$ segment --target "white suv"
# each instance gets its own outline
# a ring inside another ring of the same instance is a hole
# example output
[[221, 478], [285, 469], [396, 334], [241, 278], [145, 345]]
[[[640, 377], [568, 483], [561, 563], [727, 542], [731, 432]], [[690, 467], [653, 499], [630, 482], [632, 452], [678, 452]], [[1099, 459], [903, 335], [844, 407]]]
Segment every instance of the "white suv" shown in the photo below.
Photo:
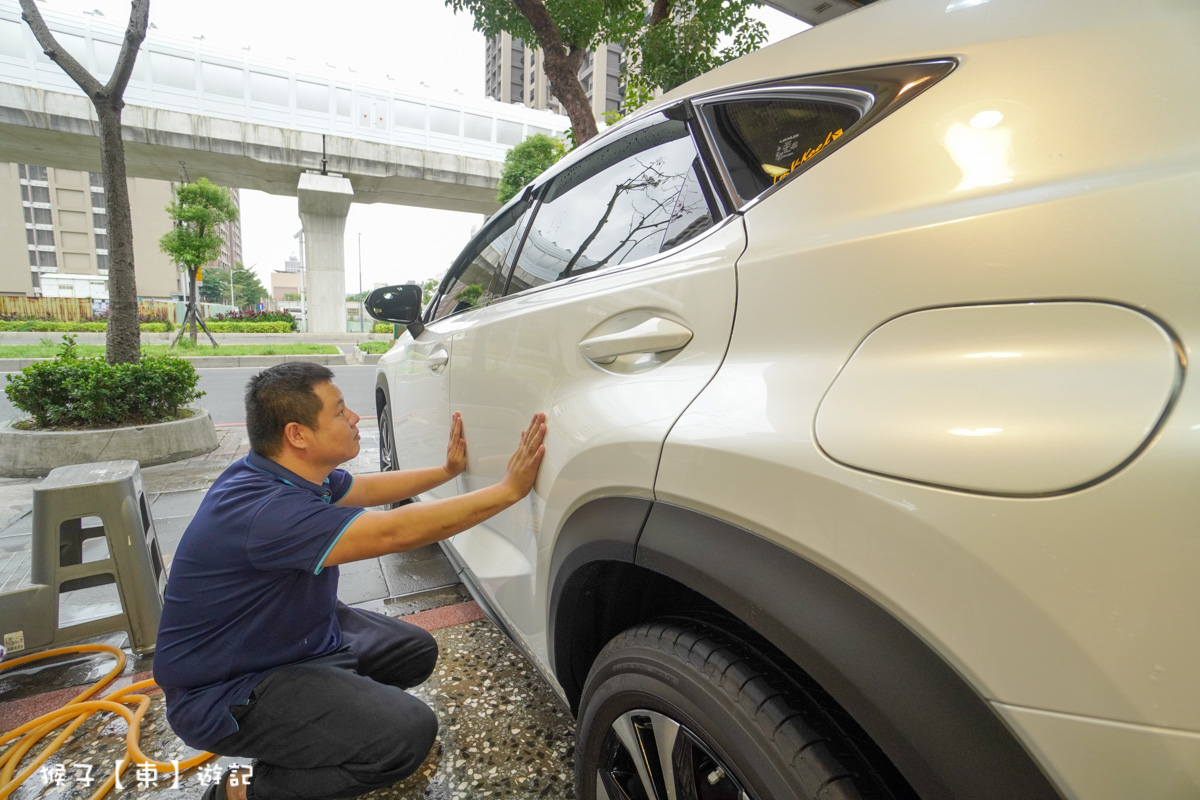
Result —
[[[441, 459], [453, 410], [462, 411], [471, 454], [467, 473], [431, 496], [474, 489], [499, 479], [518, 432], [536, 410], [549, 415], [547, 454], [533, 495], [517, 507], [445, 545], [483, 607], [524, 649], [578, 716], [577, 787], [580, 798], [735, 799], [845, 798], [1166, 800], [1200, 795], [1200, 392], [1187, 373], [1200, 325], [1200, 4], [1183, 0], [884, 0], [711, 72], [581, 147], [494, 215], [451, 268], [428, 309], [381, 361], [376, 397], [386, 466], [423, 466]], [[415, 287], [390, 287], [368, 300], [378, 318], [413, 322]]]

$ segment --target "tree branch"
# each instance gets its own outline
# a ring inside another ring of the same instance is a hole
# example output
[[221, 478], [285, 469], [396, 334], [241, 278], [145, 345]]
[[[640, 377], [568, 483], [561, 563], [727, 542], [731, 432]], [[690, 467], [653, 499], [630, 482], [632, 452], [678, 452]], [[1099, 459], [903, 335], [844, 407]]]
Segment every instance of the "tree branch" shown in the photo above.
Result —
[[[85, 93], [95, 103], [103, 88], [99, 82], [68, 52], [57, 42], [40, 14], [33, 0], [20, 0], [23, 18], [29, 26], [39, 44], [41, 45], [46, 56], [56, 63]], [[138, 0], [145, 3], [149, 0]]]
[[[149, 0], [133, 0], [130, 18], [125, 33], [122, 48], [113, 72], [104, 90], [109, 97], [122, 97], [131, 75], [140, 47], [146, 36], [148, 27], [148, 13]], [[22, 0], [23, 4], [33, 0]]]
[[667, 20], [670, 14], [672, 4], [670, 0], [655, 0], [647, 27], [653, 27]]

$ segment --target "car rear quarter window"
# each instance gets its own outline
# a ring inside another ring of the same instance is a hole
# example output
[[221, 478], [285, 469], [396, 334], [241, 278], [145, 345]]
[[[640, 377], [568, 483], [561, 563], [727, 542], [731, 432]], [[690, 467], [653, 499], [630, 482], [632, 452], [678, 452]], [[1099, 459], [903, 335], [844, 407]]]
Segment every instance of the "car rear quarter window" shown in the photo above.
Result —
[[686, 123], [658, 115], [658, 120], [611, 143], [556, 176], [544, 193], [520, 252], [506, 293], [511, 294], [539, 285], [650, 256], [692, 237], [712, 224], [713, 215], [699, 181], [697, 150]]
[[862, 115], [861, 109], [853, 105], [804, 97], [752, 97], [716, 102], [701, 107], [701, 112], [716, 149], [741, 202], [748, 201], [780, 182], [803, 170], [809, 161], [835, 143]]

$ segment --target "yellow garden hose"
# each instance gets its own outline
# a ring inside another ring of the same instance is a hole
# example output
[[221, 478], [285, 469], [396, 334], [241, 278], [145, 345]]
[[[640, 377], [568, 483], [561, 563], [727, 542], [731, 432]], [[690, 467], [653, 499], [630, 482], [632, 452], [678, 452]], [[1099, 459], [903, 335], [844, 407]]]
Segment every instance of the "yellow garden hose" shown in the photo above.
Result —
[[[140, 749], [140, 723], [150, 703], [150, 697], [135, 691], [155, 686], [154, 680], [144, 680], [110, 693], [99, 700], [88, 700], [121, 673], [126, 663], [125, 653], [120, 648], [103, 644], [86, 644], [43, 651], [0, 663], [0, 671], [39, 660], [69, 653], [100, 652], [115, 655], [118, 662], [107, 675], [60, 708], [28, 722], [0, 737], [0, 747], [20, 737], [0, 758], [0, 800], [4, 800], [44, 763], [72, 733], [93, 714], [102, 711], [114, 713], [124, 718], [128, 724], [125, 755], [115, 770], [98, 788], [89, 800], [99, 800], [110, 790], [127, 767], [133, 763], [152, 766], [158, 775], [168, 775], [190, 769], [213, 757], [212, 753], [203, 753], [176, 764], [152, 761]], [[17, 767], [29, 751], [65, 722], [70, 722], [36, 757], [30, 765], [14, 778]], [[132, 712], [125, 704], [138, 704]]]

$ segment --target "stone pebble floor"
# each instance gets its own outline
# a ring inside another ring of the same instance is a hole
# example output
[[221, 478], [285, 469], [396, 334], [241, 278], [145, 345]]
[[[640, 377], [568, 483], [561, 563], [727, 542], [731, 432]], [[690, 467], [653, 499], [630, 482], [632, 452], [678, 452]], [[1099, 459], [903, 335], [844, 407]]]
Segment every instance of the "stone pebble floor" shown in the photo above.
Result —
[[[534, 668], [489, 621], [478, 620], [433, 631], [440, 648], [439, 664], [431, 678], [411, 692], [434, 708], [442, 725], [433, 749], [418, 772], [402, 783], [362, 796], [371, 800], [475, 800], [479, 798], [503, 798], [507, 800], [567, 800], [574, 796], [573, 777], [574, 721]], [[93, 764], [92, 777], [102, 779], [111, 771], [113, 762], [124, 752], [125, 721], [107, 715], [95, 717], [70, 737], [44, 767], [64, 766], [63, 785], [45, 784], [37, 773], [10, 797], [14, 800], [88, 798], [94, 789], [81, 782], [86, 764]], [[238, 759], [219, 758], [184, 773], [175, 787], [171, 778], [138, 781], [134, 766], [125, 771], [124, 790], [114, 790], [105, 797], [198, 799], [203, 794], [206, 782]], [[177, 739], [166, 724], [162, 695], [156, 692], [142, 725], [142, 750], [167, 762], [196, 754]]]

